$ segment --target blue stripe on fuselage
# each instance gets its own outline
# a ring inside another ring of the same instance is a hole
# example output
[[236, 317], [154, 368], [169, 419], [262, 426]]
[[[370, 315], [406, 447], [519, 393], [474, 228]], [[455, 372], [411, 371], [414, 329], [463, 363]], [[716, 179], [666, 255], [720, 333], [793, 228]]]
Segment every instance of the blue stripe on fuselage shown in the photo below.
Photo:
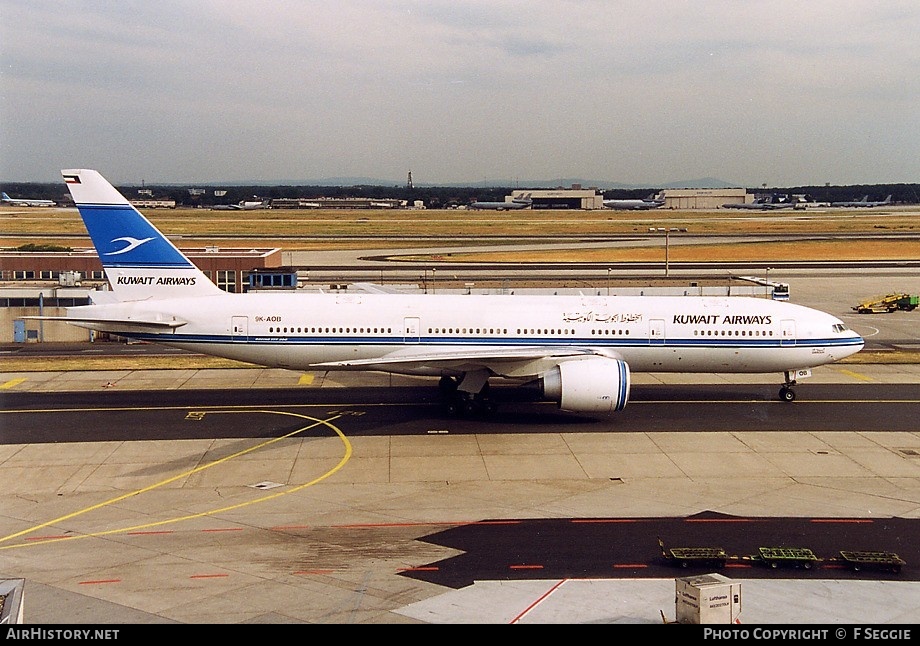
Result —
[[203, 335], [168, 333], [160, 334], [140, 333], [131, 334], [132, 338], [153, 342], [176, 343], [235, 344], [265, 345], [270, 346], [285, 344], [300, 345], [373, 345], [389, 346], [396, 345], [419, 346], [536, 346], [584, 348], [606, 347], [611, 348], [716, 348], [757, 349], [771, 348], [844, 347], [862, 345], [865, 341], [860, 337], [803, 340], [798, 338], [795, 342], [782, 343], [780, 338], [766, 339], [667, 339], [662, 343], [651, 345], [649, 339], [634, 337], [627, 339], [583, 338], [577, 339], [505, 338], [421, 337], [421, 342], [414, 337], [407, 341], [403, 335], [382, 337], [350, 336], [320, 336], [286, 335], [276, 337], [267, 335], [234, 336], [228, 335]]

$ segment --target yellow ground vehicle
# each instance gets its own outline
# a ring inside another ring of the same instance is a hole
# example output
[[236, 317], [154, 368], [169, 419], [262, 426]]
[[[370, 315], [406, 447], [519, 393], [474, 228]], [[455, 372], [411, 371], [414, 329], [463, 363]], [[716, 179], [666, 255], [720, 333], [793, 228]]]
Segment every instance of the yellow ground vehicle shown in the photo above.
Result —
[[892, 312], [899, 310], [911, 311], [917, 307], [920, 300], [920, 296], [903, 293], [892, 293], [882, 296], [878, 296], [860, 303], [851, 308], [858, 313], [885, 313]]

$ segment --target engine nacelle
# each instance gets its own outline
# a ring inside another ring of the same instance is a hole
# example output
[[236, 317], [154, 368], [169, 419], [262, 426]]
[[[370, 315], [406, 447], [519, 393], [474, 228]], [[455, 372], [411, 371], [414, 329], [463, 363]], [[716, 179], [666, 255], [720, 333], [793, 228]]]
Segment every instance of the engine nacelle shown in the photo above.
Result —
[[563, 361], [542, 376], [544, 397], [548, 399], [558, 401], [560, 409], [575, 412], [609, 412], [622, 410], [627, 405], [630, 389], [630, 373], [628, 365], [624, 360], [596, 357], [594, 358]]

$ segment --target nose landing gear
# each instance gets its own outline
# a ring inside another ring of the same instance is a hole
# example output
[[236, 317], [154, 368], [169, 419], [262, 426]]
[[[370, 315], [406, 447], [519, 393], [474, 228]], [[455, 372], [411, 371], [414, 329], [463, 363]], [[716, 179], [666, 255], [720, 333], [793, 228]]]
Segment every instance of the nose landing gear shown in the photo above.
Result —
[[785, 370], [784, 375], [785, 380], [783, 385], [779, 391], [779, 399], [786, 402], [792, 402], [796, 399], [796, 394], [793, 388], [796, 384], [796, 380], [792, 377], [793, 373]]

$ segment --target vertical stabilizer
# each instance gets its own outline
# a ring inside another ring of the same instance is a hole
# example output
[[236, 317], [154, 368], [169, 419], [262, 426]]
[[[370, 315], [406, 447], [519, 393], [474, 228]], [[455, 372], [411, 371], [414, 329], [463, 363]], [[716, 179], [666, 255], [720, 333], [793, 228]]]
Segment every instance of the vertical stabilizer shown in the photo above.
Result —
[[80, 213], [116, 297], [120, 300], [138, 300], [223, 294], [209, 279], [106, 180], [95, 170], [62, 170], [62, 176]]

